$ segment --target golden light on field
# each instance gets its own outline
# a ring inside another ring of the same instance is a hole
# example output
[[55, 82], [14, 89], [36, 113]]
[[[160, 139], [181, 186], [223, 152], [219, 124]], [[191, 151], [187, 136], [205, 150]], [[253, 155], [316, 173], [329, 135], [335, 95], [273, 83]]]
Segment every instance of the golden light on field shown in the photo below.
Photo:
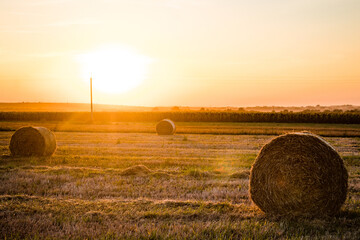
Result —
[[146, 77], [148, 66], [151, 61], [149, 57], [144, 56], [129, 48], [116, 46], [108, 46], [89, 53], [78, 55], [77, 57], [82, 66], [82, 76], [84, 81], [88, 81], [91, 74], [93, 78], [93, 84], [94, 88], [100, 91], [108, 93], [123, 93], [131, 90], [140, 85]]

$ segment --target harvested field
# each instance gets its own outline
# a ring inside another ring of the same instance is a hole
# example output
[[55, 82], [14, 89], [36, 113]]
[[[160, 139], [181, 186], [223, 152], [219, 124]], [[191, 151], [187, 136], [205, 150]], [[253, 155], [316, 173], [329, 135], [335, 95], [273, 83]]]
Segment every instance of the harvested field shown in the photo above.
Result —
[[343, 158], [349, 173], [349, 195], [339, 215], [327, 218], [310, 218], [280, 219], [267, 217], [249, 200], [249, 170], [262, 146], [275, 136], [264, 135], [241, 135], [179, 134], [172, 136], [158, 136], [153, 133], [137, 133], [55, 132], [58, 146], [57, 150], [51, 158], [11, 158], [8, 146], [13, 131], [2, 131], [0, 137], [0, 238], [66, 238], [70, 236], [74, 238], [158, 238], [219, 239], [258, 238], [337, 238], [358, 239], [360, 235], [359, 227], [360, 219], [360, 138], [325, 137], [333, 145]]

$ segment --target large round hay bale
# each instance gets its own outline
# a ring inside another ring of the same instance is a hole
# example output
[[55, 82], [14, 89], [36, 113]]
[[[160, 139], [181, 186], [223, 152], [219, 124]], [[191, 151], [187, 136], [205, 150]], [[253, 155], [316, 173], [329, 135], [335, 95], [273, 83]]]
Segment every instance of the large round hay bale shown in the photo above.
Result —
[[56, 141], [55, 136], [49, 129], [42, 127], [23, 127], [19, 129], [12, 135], [9, 148], [13, 156], [51, 156], [55, 152], [56, 146]]
[[282, 215], [312, 217], [329, 215], [333, 215], [337, 213], [346, 199], [348, 183], [348, 174], [346, 169], [340, 156], [331, 145], [321, 138], [311, 133], [304, 132], [300, 133], [292, 133], [283, 135], [276, 138], [262, 148], [252, 167], [250, 175], [250, 195], [252, 200], [261, 210], [270, 215]]
[[174, 134], [176, 130], [176, 126], [175, 126], [174, 122], [168, 119], [164, 119], [157, 123], [156, 128], [156, 132], [157, 130], [158, 135], [172, 135]]

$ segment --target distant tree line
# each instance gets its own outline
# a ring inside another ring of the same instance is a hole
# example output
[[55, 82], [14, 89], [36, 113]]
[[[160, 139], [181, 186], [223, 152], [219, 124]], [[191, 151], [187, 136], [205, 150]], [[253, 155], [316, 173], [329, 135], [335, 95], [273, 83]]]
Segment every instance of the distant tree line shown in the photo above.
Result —
[[[360, 113], [355, 111], [353, 112], [284, 112], [260, 112], [212, 111], [180, 111], [176, 112], [95, 112], [94, 117], [95, 121], [104, 122], [149, 122], [158, 121], [162, 119], [167, 118], [180, 122], [264, 122], [287, 123], [325, 123], [360, 124]], [[76, 121], [90, 121], [91, 117], [90, 113], [86, 112], [0, 112], [0, 121]]]

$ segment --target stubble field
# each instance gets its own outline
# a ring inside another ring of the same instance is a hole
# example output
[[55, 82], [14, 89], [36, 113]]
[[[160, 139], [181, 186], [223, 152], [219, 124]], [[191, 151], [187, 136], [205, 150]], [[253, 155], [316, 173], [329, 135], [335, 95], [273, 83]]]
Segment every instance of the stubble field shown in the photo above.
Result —
[[348, 198], [339, 216], [319, 219], [283, 219], [268, 217], [252, 204], [248, 196], [249, 174], [250, 168], [261, 147], [272, 139], [275, 135], [222, 135], [218, 133], [196, 134], [189, 133], [170, 136], [159, 136], [150, 132], [92, 132], [73, 129], [71, 132], [55, 131], [58, 147], [53, 157], [47, 158], [12, 158], [8, 146], [13, 131], [0, 131], [0, 238], [65, 238], [82, 239], [86, 238], [107, 239], [125, 238], [136, 239], [158, 239], [167, 238], [186, 239], [293, 238], [331, 238], [360, 239], [360, 138], [325, 137], [343, 157], [350, 176]]

